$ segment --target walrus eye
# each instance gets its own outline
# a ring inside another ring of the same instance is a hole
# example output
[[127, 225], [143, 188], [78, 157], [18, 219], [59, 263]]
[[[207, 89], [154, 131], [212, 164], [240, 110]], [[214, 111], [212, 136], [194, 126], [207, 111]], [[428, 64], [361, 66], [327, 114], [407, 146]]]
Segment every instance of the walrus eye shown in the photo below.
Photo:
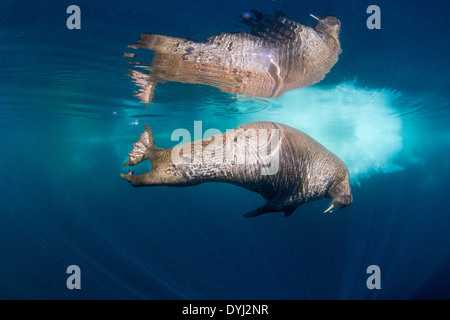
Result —
[[338, 195], [339, 194], [341, 193], [341, 189], [339, 187], [335, 189], [335, 191]]

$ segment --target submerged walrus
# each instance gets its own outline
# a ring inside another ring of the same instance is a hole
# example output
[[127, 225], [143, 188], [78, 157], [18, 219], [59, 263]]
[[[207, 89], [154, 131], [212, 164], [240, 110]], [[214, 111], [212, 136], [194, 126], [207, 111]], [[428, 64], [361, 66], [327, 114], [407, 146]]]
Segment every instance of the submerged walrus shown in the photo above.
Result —
[[149, 76], [134, 69], [130, 75], [143, 88], [137, 96], [144, 102], [152, 102], [155, 87], [158, 82], [171, 81], [210, 85], [230, 94], [271, 98], [277, 98], [287, 91], [311, 85], [321, 81], [337, 61], [341, 50], [339, 39], [340, 21], [331, 15], [318, 19], [318, 23], [313, 27], [305, 26], [289, 18], [280, 11], [275, 16], [265, 15], [253, 10], [256, 18], [243, 15], [243, 22], [252, 27], [251, 33], [244, 32], [215, 34], [201, 41], [148, 33], [141, 34], [138, 43], [131, 48], [145, 48], [155, 51]]
[[127, 174], [121, 173], [122, 178], [129, 181], [133, 186], [189, 186], [207, 182], [224, 182], [236, 185], [261, 194], [267, 201], [265, 205], [244, 215], [246, 217], [252, 217], [269, 212], [284, 212], [287, 217], [301, 204], [326, 197], [332, 199], [331, 205], [325, 212], [348, 206], [352, 201], [348, 169], [340, 159], [306, 134], [289, 126], [272, 122], [254, 122], [202, 140], [181, 144], [173, 148], [163, 150], [155, 146], [151, 129], [145, 124], [145, 131], [134, 147], [125, 166], [133, 166], [149, 158], [153, 166], [149, 172], [135, 177], [130, 169]]

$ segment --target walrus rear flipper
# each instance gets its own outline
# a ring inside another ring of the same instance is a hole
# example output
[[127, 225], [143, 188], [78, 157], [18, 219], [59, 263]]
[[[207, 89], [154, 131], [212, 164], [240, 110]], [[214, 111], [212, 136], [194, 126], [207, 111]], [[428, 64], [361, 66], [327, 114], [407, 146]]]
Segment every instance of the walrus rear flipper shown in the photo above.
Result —
[[158, 152], [164, 150], [155, 146], [152, 131], [148, 125], [144, 125], [145, 129], [145, 132], [141, 134], [140, 140], [133, 144], [133, 148], [132, 152], [128, 154], [130, 160], [123, 165], [125, 166], [133, 166], [141, 162], [146, 159], [150, 159]]

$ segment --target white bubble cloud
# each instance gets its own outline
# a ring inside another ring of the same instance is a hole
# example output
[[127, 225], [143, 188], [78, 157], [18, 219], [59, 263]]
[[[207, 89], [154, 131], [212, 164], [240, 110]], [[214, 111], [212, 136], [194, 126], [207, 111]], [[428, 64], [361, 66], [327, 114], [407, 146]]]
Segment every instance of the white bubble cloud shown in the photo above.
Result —
[[395, 163], [395, 157], [403, 149], [402, 134], [402, 121], [393, 107], [395, 101], [401, 94], [385, 89], [380, 90], [360, 88], [351, 83], [345, 83], [333, 88], [313, 87], [304, 88], [286, 93], [269, 108], [261, 112], [249, 115], [252, 121], [274, 121], [286, 124], [296, 128], [308, 134], [343, 160], [348, 167], [353, 182], [357, 182], [362, 178], [381, 172], [387, 173], [404, 169]]

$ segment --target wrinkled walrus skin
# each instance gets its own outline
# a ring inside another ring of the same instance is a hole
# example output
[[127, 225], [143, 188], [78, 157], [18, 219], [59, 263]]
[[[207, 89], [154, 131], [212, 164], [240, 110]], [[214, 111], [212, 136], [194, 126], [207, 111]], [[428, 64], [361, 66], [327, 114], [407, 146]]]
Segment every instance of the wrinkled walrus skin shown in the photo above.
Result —
[[[151, 171], [134, 177], [133, 171], [128, 170], [128, 174], [121, 173], [122, 178], [129, 181], [133, 186], [189, 186], [207, 182], [223, 182], [233, 184], [261, 194], [267, 201], [265, 205], [243, 216], [252, 217], [268, 212], [284, 212], [286, 216], [290, 215], [299, 205], [326, 197], [332, 199], [332, 204], [325, 212], [348, 206], [352, 200], [348, 169], [340, 159], [306, 134], [289, 126], [272, 122], [254, 122], [236, 128], [226, 133], [216, 135], [211, 138], [190, 142], [168, 149], [163, 150], [155, 146], [151, 129], [145, 124], [145, 131], [134, 147], [125, 166], [133, 166], [149, 158], [152, 164]], [[256, 139], [247, 138], [241, 139], [244, 133], [253, 131], [260, 136], [263, 129], [270, 133], [264, 139], [269, 142], [277, 131], [278, 139], [270, 147], [266, 157], [254, 151]], [[267, 159], [274, 159], [276, 154], [279, 160], [276, 172], [263, 175], [262, 166], [269, 163]], [[235, 147], [233, 156], [228, 158], [230, 151], [212, 153], [210, 149], [212, 143], [223, 146], [223, 150], [228, 150], [225, 143], [231, 143]], [[247, 151], [246, 163], [236, 161], [236, 155]], [[197, 162], [191, 160], [200, 154], [204, 156]], [[213, 158], [212, 154], [221, 156]], [[174, 159], [174, 154], [180, 157]]]
[[321, 81], [337, 61], [341, 50], [339, 38], [340, 22], [337, 18], [330, 16], [322, 17], [314, 27], [305, 26], [289, 18], [279, 11], [275, 16], [265, 15], [255, 11], [256, 18], [243, 20], [244, 23], [252, 27], [252, 32], [222, 33], [211, 36], [202, 41], [193, 40], [149, 33], [142, 33], [137, 43], [133, 48], [145, 48], [155, 51], [149, 75], [133, 70], [130, 76], [136, 79], [136, 83], [144, 88], [139, 95], [141, 102], [152, 102], [156, 83], [168, 81], [209, 85], [217, 88], [229, 94], [270, 98], [277, 98], [287, 91], [311, 85]]

